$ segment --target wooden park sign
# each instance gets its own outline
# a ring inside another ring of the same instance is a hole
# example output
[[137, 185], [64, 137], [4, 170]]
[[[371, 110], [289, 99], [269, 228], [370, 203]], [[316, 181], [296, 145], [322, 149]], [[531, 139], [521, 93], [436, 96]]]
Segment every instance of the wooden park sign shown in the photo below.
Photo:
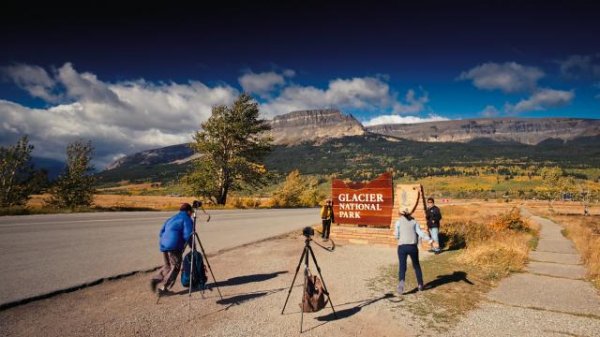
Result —
[[332, 200], [336, 223], [346, 224], [367, 225], [389, 227], [392, 216], [393, 204], [393, 183], [391, 173], [384, 173], [371, 182], [365, 183], [346, 183], [339, 179], [332, 180]]

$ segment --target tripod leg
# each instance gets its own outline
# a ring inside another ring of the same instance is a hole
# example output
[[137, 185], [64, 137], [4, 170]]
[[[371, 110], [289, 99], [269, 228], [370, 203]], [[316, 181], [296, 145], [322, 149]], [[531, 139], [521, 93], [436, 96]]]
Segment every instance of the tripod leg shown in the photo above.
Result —
[[308, 249], [321, 279], [323, 286], [328, 298], [328, 301], [330, 305], [333, 312], [335, 318], [338, 318], [331, 300], [331, 297], [326, 286], [324, 279], [321, 273], [321, 270], [318, 264], [312, 248], [309, 245]]
[[194, 268], [194, 256], [195, 246], [195, 242], [192, 237], [191, 252], [191, 256], [190, 273], [189, 278], [190, 276], [189, 285], [189, 289], [188, 296], [191, 297], [192, 289], [192, 283]]
[[194, 233], [194, 235], [197, 240], [200, 247], [205, 260], [206, 260], [207, 265], [212, 277], [215, 282], [215, 285], [220, 297], [222, 301], [223, 299], [223, 298], [221, 294], [220, 289], [218, 285], [218, 282], [215, 277], [211, 267], [207, 256], [205, 252], [202, 244], [197, 233]]
[[298, 273], [303, 259], [305, 255], [306, 253], [307, 255], [307, 251], [305, 248], [302, 253], [300, 259], [296, 268], [295, 274], [293, 278], [292, 283], [289, 289], [287, 297], [282, 310], [281, 314], [283, 314], [287, 304], [292, 290]]
[[304, 276], [304, 280], [302, 297], [301, 312], [300, 329], [300, 333], [302, 333], [303, 327], [303, 317], [305, 304], [306, 300], [305, 295], [307, 288], [308, 280], [308, 264], [305, 265]]

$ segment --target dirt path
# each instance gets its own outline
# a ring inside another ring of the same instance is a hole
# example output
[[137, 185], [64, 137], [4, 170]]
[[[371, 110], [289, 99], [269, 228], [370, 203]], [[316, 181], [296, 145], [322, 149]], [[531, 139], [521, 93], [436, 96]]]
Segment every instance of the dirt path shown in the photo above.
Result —
[[586, 271], [580, 262], [580, 258], [571, 241], [561, 234], [561, 226], [549, 220], [531, 214], [525, 209], [522, 213], [541, 225], [540, 237], [537, 249], [530, 253], [530, 261], [526, 272], [513, 275], [500, 282], [499, 286], [490, 292], [480, 308], [472, 311], [451, 331], [450, 335], [459, 336], [600, 336], [600, 296], [590, 283], [582, 279]]
[[[216, 276], [220, 281], [224, 300], [220, 300], [216, 291], [206, 292], [204, 300], [201, 293], [193, 293], [191, 300], [178, 282], [175, 295], [162, 298], [158, 304], [148, 285], [151, 274], [140, 274], [118, 280], [108, 281], [96, 286], [20, 306], [0, 312], [0, 336], [288, 336], [299, 335], [300, 322], [301, 278], [293, 290], [284, 315], [281, 311], [304, 244], [302, 237], [291, 235], [286, 237], [242, 247], [212, 257], [210, 261]], [[413, 322], [399, 309], [401, 299], [392, 294], [395, 289], [375, 290], [369, 286], [373, 278], [384, 268], [397, 263], [395, 248], [356, 246], [338, 246], [334, 253], [330, 253], [313, 246], [325, 280], [331, 294], [339, 319], [334, 319], [330, 307], [304, 316], [304, 336], [398, 336], [415, 335], [419, 332], [410, 326]]]

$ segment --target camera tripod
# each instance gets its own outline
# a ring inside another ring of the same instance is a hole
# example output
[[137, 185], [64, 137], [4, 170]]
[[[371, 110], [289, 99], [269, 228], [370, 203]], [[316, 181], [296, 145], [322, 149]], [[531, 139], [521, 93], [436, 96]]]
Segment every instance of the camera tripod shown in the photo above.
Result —
[[324, 294], [327, 295], [327, 302], [329, 302], [335, 318], [337, 318], [337, 316], [324, 280], [321, 273], [321, 270], [318, 264], [310, 243], [311, 239], [309, 235], [305, 235], [305, 245], [296, 269], [295, 274], [290, 287], [288, 293], [285, 303], [282, 310], [281, 314], [284, 314], [285, 309], [292, 291], [297, 276], [301, 265], [304, 260], [304, 281], [302, 297], [300, 328], [300, 333], [302, 333], [303, 323], [303, 318], [305, 303], [305, 298], [304, 294], [306, 291], [308, 281], [309, 273], [309, 255], [311, 256], [322, 282], [324, 290]]
[[210, 220], [210, 215], [203, 209], [201, 205], [199, 206], [194, 202], [193, 229], [190, 239], [191, 239], [190, 247], [192, 251], [191, 257], [190, 272], [189, 295], [191, 298], [192, 288], [192, 284], [194, 272], [194, 256], [193, 252], [197, 251], [196, 250], [196, 242], [201, 250], [204, 259], [212, 277], [215, 283], [219, 295], [222, 301], [223, 299], [218, 284], [211, 267], [207, 256], [204, 250], [203, 246], [199, 237], [196, 231], [197, 213], [199, 207], [206, 216], [207, 214], [207, 224]]

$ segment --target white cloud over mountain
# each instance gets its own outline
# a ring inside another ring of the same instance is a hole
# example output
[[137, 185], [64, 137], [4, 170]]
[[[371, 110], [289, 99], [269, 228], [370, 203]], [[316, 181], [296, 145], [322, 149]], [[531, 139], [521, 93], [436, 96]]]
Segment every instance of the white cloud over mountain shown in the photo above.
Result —
[[[32, 96], [44, 100], [49, 107], [43, 108], [32, 108], [0, 98], [0, 144], [10, 144], [26, 133], [36, 148], [35, 155], [63, 160], [66, 145], [77, 138], [90, 139], [95, 149], [95, 163], [100, 169], [122, 155], [151, 148], [161, 147], [191, 141], [191, 136], [210, 115], [212, 106], [232, 103], [240, 91], [226, 83], [210, 87], [198, 81], [183, 83], [148, 82], [142, 79], [116, 82], [103, 81], [92, 73], [79, 71], [69, 62], [59, 68], [48, 71], [40, 66], [19, 64], [1, 68], [3, 75]], [[294, 70], [288, 70], [259, 73], [248, 71], [238, 79], [242, 89], [261, 97], [260, 108], [264, 118], [269, 118], [295, 110], [333, 107], [394, 114], [417, 114], [427, 110], [428, 96], [423, 90], [419, 93], [409, 89], [402, 99], [399, 94], [391, 89], [385, 77], [359, 77], [331, 80], [325, 89], [312, 86], [304, 86], [289, 82], [295, 75]]]
[[419, 123], [439, 121], [444, 121], [449, 119], [447, 118], [436, 115], [430, 115], [427, 117], [410, 116], [390, 115], [381, 115], [383, 116], [378, 116], [371, 119], [363, 122], [363, 125], [368, 126], [378, 125], [383, 124], [414, 124]]
[[[498, 63], [489, 62], [480, 65], [460, 74], [458, 80], [472, 80], [473, 85], [479, 89], [486, 90], [500, 90], [506, 93], [528, 93], [530, 96], [515, 103], [506, 102], [504, 106], [504, 112], [507, 114], [517, 114], [526, 112], [537, 111], [560, 107], [570, 104], [575, 96], [574, 90], [559, 90], [548, 88], [540, 88], [538, 82], [546, 75], [543, 71], [537, 67], [525, 66], [514, 62]], [[563, 73], [574, 67], [581, 66], [581, 58], [577, 58], [569, 57], [560, 68]], [[497, 116], [500, 112], [494, 105], [488, 105], [479, 113], [486, 117]]]
[[574, 90], [569, 91], [549, 89], [541, 89], [528, 98], [520, 101], [514, 105], [510, 104], [505, 104], [505, 111], [508, 113], [516, 114], [529, 111], [537, 111], [564, 106], [569, 104], [575, 96]]
[[458, 80], [471, 80], [474, 86], [480, 89], [489, 90], [500, 90], [506, 93], [525, 92], [531, 91], [537, 87], [537, 82], [546, 75], [542, 70], [536, 67], [526, 66], [521, 65], [514, 62], [498, 63], [489, 62], [480, 65], [460, 74]]

